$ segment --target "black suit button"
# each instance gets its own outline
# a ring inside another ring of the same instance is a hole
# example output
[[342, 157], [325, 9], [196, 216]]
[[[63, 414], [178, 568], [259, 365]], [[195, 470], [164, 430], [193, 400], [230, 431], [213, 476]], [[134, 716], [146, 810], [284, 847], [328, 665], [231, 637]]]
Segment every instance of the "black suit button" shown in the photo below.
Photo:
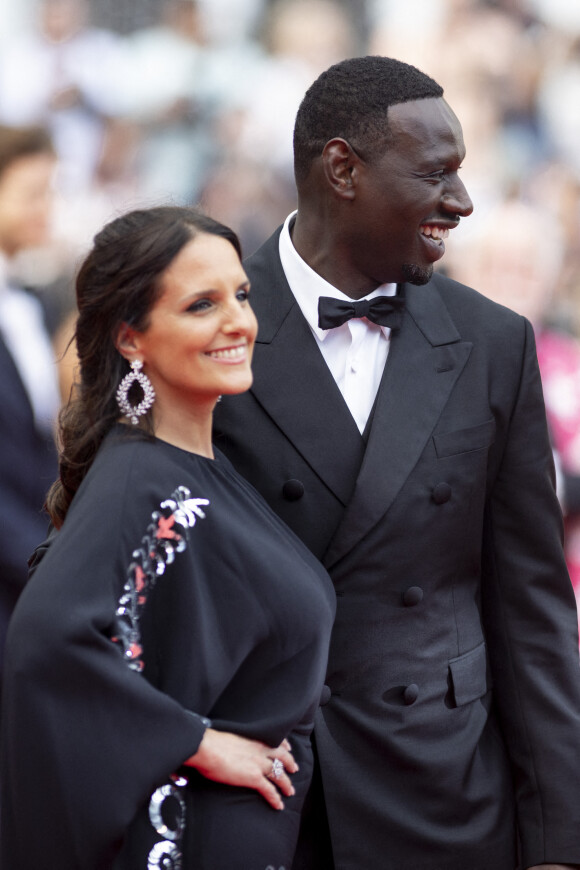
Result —
[[432, 492], [432, 497], [435, 503], [439, 505], [446, 503], [451, 498], [452, 490], [450, 485], [446, 483], [442, 482], [435, 486]]
[[319, 702], [320, 706], [325, 706], [330, 701], [331, 695], [331, 688], [327, 685], [323, 685], [321, 692], [320, 700]]
[[406, 687], [403, 693], [403, 697], [405, 705], [410, 705], [414, 703], [417, 699], [419, 695], [419, 687], [415, 684], [411, 684]]
[[282, 490], [284, 498], [289, 501], [295, 501], [300, 499], [304, 495], [305, 489], [304, 485], [299, 479], [290, 479], [284, 483]]
[[424, 594], [422, 588], [416, 586], [412, 586], [405, 591], [403, 595], [403, 602], [405, 606], [409, 607], [414, 606], [418, 604], [422, 601]]

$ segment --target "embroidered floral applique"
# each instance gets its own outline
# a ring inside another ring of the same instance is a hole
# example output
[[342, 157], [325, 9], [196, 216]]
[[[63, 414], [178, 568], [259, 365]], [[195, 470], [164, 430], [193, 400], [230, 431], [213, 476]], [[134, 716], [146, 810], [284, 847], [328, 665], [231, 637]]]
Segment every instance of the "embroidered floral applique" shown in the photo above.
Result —
[[111, 639], [123, 648], [125, 660], [131, 669], [141, 673], [143, 667], [140, 622], [140, 616], [149, 594], [168, 565], [174, 561], [176, 553], [182, 552], [188, 547], [185, 532], [196, 524], [198, 518], [206, 518], [202, 507], [210, 504], [208, 499], [192, 498], [188, 488], [180, 485], [168, 500], [162, 501], [159, 511], [153, 512], [150, 523], [138, 549], [133, 552], [124, 587], [116, 612], [117, 622], [117, 634]]

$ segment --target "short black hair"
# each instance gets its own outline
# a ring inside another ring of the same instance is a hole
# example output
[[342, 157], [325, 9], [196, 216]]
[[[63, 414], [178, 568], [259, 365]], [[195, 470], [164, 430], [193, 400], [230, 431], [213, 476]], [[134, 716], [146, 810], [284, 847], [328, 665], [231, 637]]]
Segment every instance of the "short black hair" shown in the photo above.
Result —
[[443, 94], [443, 88], [431, 78], [412, 65], [385, 56], [364, 56], [345, 60], [331, 66], [318, 77], [305, 94], [298, 111], [294, 131], [294, 161], [296, 182], [303, 181], [308, 175], [312, 161], [321, 154], [326, 142], [335, 137], [342, 137], [356, 148], [357, 142], [366, 156], [388, 139], [387, 110], [389, 106], [423, 98], [440, 98]]

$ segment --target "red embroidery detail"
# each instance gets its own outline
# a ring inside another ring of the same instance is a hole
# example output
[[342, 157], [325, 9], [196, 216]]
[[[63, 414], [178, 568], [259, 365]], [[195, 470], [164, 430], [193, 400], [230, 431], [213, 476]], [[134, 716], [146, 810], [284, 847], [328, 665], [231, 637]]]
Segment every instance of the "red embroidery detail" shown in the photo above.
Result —
[[173, 514], [168, 517], [160, 517], [157, 524], [158, 528], [156, 534], [156, 538], [164, 538], [175, 539], [181, 537], [175, 532], [171, 530], [175, 522], [175, 518]]
[[136, 591], [141, 592], [145, 585], [146, 574], [138, 563], [135, 567], [135, 574], [134, 572]]
[[130, 658], [134, 659], [140, 657], [143, 651], [142, 647], [136, 643], [132, 643], [129, 648]]

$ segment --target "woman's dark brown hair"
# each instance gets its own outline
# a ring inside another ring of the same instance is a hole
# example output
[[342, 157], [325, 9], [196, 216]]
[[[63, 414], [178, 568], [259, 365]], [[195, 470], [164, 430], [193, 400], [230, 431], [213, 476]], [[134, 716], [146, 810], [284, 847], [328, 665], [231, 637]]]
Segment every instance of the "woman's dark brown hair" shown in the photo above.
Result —
[[[185, 245], [199, 234], [217, 235], [229, 241], [241, 258], [239, 239], [232, 230], [192, 208], [173, 206], [163, 206], [133, 211], [112, 221], [95, 237], [93, 247], [80, 268], [76, 282], [78, 316], [74, 338], [79, 361], [80, 379], [69, 402], [61, 413], [59, 423], [60, 454], [59, 477], [48, 493], [46, 506], [55, 527], [60, 528], [75, 494], [92, 463], [100, 444], [120, 415], [115, 395], [120, 382], [130, 367], [114, 345], [121, 325], [125, 322], [141, 332], [147, 328], [149, 315], [161, 292], [161, 279], [165, 271]], [[151, 433], [151, 419], [147, 415], [144, 419], [145, 428]]]

